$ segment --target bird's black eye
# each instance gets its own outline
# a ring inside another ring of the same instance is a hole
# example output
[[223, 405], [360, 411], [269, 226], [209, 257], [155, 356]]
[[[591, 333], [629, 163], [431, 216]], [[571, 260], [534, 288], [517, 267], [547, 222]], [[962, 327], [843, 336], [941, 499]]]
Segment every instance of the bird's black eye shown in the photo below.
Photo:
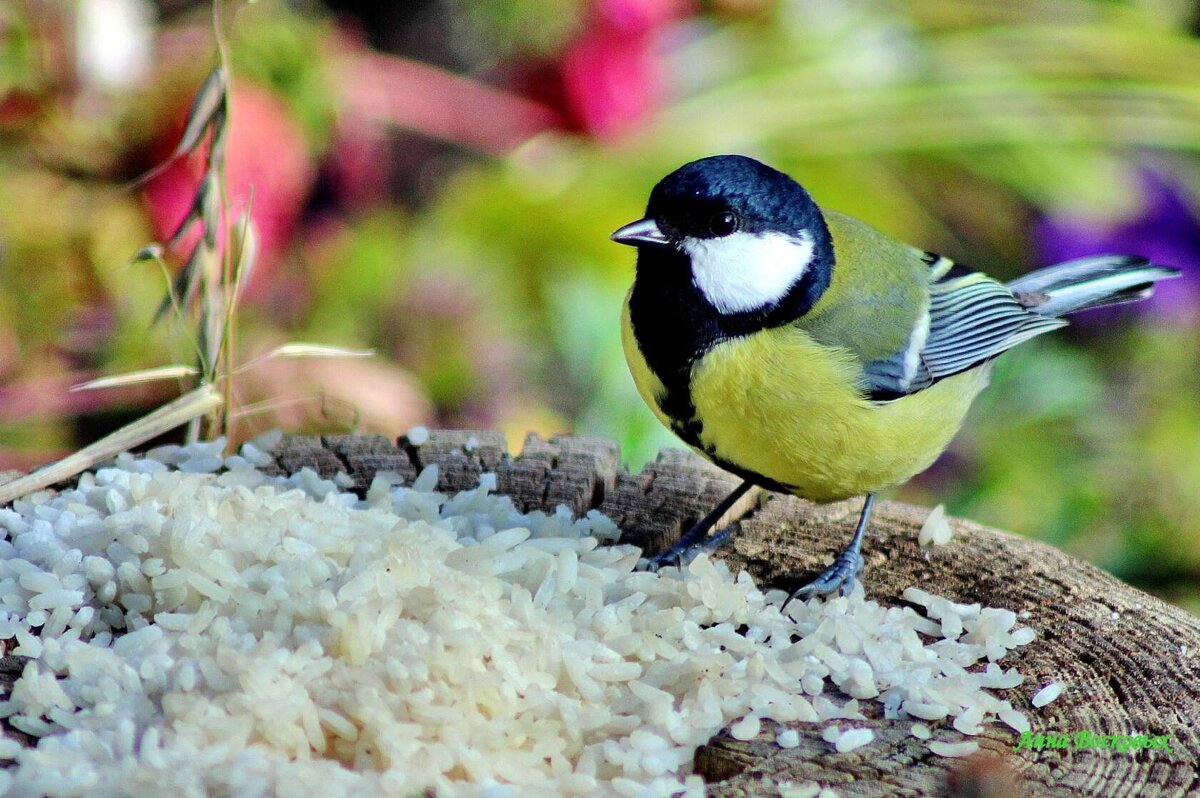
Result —
[[739, 219], [734, 213], [727, 211], [714, 215], [709, 222], [709, 227], [711, 234], [715, 237], [723, 237], [729, 235], [737, 230]]

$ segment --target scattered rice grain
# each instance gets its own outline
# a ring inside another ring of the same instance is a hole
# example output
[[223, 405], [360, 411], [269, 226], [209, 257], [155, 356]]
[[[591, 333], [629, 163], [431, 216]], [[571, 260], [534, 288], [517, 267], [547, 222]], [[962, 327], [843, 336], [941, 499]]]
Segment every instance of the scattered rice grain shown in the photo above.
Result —
[[922, 548], [945, 545], [952, 539], [953, 531], [946, 517], [944, 506], [939, 503], [930, 513], [918, 534], [918, 543]]
[[794, 784], [790, 782], [783, 782], [778, 785], [780, 798], [817, 798], [822, 790], [821, 785], [813, 781], [808, 781], [798, 784]]
[[800, 742], [799, 732], [795, 729], [788, 729], [779, 733], [776, 738], [776, 744], [783, 748], [794, 748], [799, 746]]
[[965, 757], [978, 751], [979, 747], [978, 743], [971, 741], [956, 743], [951, 743], [938, 740], [927, 743], [930, 751], [940, 756], [947, 757]]
[[1040, 708], [1045, 706], [1057, 699], [1064, 690], [1064, 684], [1057, 682], [1052, 682], [1046, 685], [1033, 696], [1031, 700], [1032, 707]]
[[851, 751], [868, 744], [874, 739], [874, 731], [868, 728], [854, 728], [841, 733], [833, 743], [838, 753], [845, 753]]

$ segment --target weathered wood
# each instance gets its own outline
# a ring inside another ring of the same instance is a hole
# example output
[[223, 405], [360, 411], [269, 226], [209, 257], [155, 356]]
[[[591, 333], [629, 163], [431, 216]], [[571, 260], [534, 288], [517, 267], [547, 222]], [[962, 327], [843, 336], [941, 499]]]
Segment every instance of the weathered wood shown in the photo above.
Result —
[[[785, 750], [773, 743], [776, 730], [770, 723], [756, 740], [741, 742], [723, 732], [698, 751], [696, 765], [714, 796], [775, 795], [779, 782], [815, 780], [845, 796], [1173, 796], [1200, 795], [1200, 620], [1047, 545], [954, 519], [955, 539], [929, 556], [920, 551], [915, 538], [928, 510], [885, 501], [878, 506], [865, 545], [867, 595], [886, 605], [898, 604], [904, 588], [915, 585], [952, 599], [1029, 612], [1023, 622], [1036, 629], [1039, 637], [1004, 660], [1027, 676], [1025, 685], [999, 693], [1027, 711], [1036, 732], [1166, 735], [1173, 751], [1013, 750], [1018, 736], [997, 724], [975, 739], [992, 759], [955, 760], [938, 757], [908, 733], [909, 721], [885, 721], [876, 702], [862, 702], [877, 737], [871, 745], [845, 754], [834, 754], [815, 724], [798, 724], [801, 746]], [[395, 443], [381, 436], [289, 436], [274, 454], [278, 473], [310, 466], [326, 477], [344, 471], [364, 491], [376, 473], [386, 470], [412, 480], [426, 465], [438, 465], [440, 491], [474, 488], [483, 472], [496, 472], [498, 488], [523, 509], [552, 510], [561, 503], [577, 514], [598, 508], [623, 527], [625, 540], [654, 553], [664, 549], [738, 484], [736, 479], [687, 453], [669, 449], [635, 475], [621, 469], [615, 444], [587, 437], [527, 438], [520, 456], [509, 456], [503, 435], [484, 431], [436, 431], [419, 446], [404, 438]], [[858, 501], [819, 506], [796, 499], [752, 492], [725, 516], [738, 532], [720, 554], [735, 568], [747, 568], [760, 583], [793, 588], [823, 568], [848, 539], [859, 508]], [[1029, 697], [1050, 680], [1069, 685], [1060, 699], [1041, 710], [1029, 710]], [[0, 699], [5, 698], [24, 658], [0, 658]]]
[[[1051, 796], [1183, 796], [1200, 794], [1200, 619], [1131, 587], [1093, 567], [1044, 544], [956, 519], [952, 543], [927, 557], [915, 541], [928, 510], [888, 501], [878, 505], [865, 547], [867, 595], [885, 604], [898, 604], [904, 588], [915, 585], [955, 600], [1025, 611], [1039, 638], [1005, 659], [1028, 677], [1023, 686], [998, 693], [1027, 710], [1036, 732], [1168, 735], [1173, 750], [1130, 753], [1099, 750], [1013, 750], [1018, 735], [997, 724], [975, 739], [997, 760], [941, 758], [908, 734], [909, 722], [883, 720], [877, 704], [863, 702], [877, 739], [869, 747], [835, 755], [815, 724], [797, 724], [802, 745], [784, 750], [774, 744], [775, 728], [746, 743], [721, 733], [698, 753], [696, 763], [715, 797], [778, 794], [773, 784], [814, 779], [846, 796], [1006, 795]], [[611, 441], [569, 436], [526, 439], [521, 456], [509, 457], [501, 436], [479, 431], [437, 431], [420, 447], [402, 438], [397, 447], [378, 438], [326, 438], [323, 455], [312, 438], [287, 438], [277, 457], [289, 469], [306, 462], [329, 476], [340, 467], [365, 486], [374, 462], [410, 477], [429, 463], [439, 465], [439, 490], [474, 488], [482, 471], [495, 471], [499, 488], [525, 510], [565, 504], [575, 514], [599, 508], [624, 529], [624, 540], [660, 552], [734, 487], [738, 481], [690, 454], [669, 449], [637, 475], [618, 468], [618, 453]], [[795, 587], [828, 563], [848, 538], [860, 507], [857, 501], [819, 506], [790, 497], [750, 495], [726, 517], [737, 522], [737, 534], [721, 553], [735, 568], [747, 568], [761, 583]], [[1029, 697], [1050, 680], [1069, 685], [1060, 699], [1041, 710], [1029, 710]], [[1017, 781], [1015, 794], [1003, 788], [1007, 777]]]
[[[0, 699], [7, 699], [16, 681], [20, 677], [29, 658], [5, 654], [0, 655]], [[24, 732], [14, 728], [8, 723], [6, 718], [2, 727], [3, 735], [17, 740], [23, 745], [30, 746], [37, 743], [32, 737]]]

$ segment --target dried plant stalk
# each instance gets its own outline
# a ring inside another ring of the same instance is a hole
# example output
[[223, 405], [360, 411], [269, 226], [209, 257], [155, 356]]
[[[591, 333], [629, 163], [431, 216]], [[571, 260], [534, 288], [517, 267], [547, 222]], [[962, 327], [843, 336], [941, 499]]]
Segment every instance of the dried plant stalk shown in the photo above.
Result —
[[35, 491], [71, 478], [85, 470], [122, 452], [142, 444], [166, 432], [183, 425], [214, 411], [222, 404], [221, 394], [213, 384], [204, 384], [99, 440], [57, 461], [46, 465], [27, 475], [0, 485], [0, 506]]

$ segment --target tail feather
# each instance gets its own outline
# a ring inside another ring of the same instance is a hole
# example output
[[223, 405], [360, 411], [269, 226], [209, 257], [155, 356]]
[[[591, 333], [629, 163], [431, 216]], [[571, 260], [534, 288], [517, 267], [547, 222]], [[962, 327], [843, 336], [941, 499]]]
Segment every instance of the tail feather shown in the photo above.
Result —
[[1087, 309], [1136, 301], [1149, 296], [1156, 281], [1178, 276], [1180, 270], [1153, 264], [1148, 259], [1119, 255], [1099, 255], [1070, 261], [1040, 269], [1010, 282], [1006, 285], [1029, 310], [1044, 316], [1057, 317]]

